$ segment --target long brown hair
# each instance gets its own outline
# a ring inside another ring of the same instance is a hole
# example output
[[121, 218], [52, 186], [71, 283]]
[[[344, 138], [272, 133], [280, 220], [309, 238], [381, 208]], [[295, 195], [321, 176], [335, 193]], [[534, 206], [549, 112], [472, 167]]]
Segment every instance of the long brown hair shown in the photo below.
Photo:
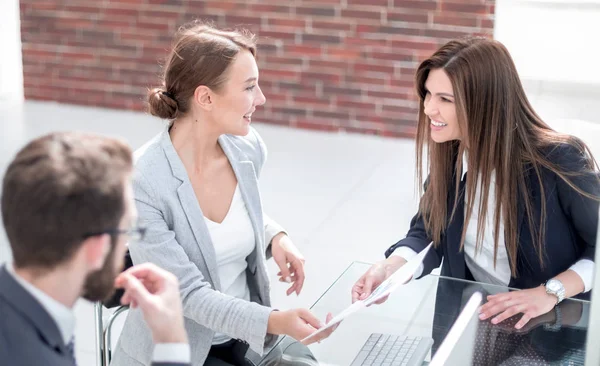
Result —
[[[555, 132], [538, 116], [529, 103], [510, 54], [500, 42], [484, 38], [474, 37], [448, 42], [426, 60], [421, 63], [416, 72], [416, 86], [420, 101], [416, 146], [416, 179], [422, 195], [419, 212], [423, 217], [427, 231], [437, 246], [448, 224], [448, 212], [452, 222], [458, 205], [463, 203], [459, 194], [463, 155], [468, 148], [465, 214], [461, 242], [463, 249], [467, 225], [473, 212], [478, 212], [478, 221], [476, 249], [481, 249], [488, 209], [488, 198], [486, 194], [482, 195], [479, 207], [473, 207], [478, 183], [481, 192], [489, 192], [492, 173], [495, 173], [494, 242], [494, 266], [496, 261], [501, 220], [504, 226], [505, 241], [512, 275], [517, 276], [516, 268], [518, 247], [518, 198], [522, 198], [529, 227], [541, 265], [544, 266], [544, 253], [546, 208], [544, 186], [541, 180], [541, 169], [548, 169], [579, 193], [589, 198], [598, 199], [577, 187], [569, 178], [578, 173], [566, 171], [550, 161], [545, 151], [560, 144], [568, 144], [576, 148], [585, 160], [585, 169], [591, 171], [597, 169], [597, 164], [587, 146], [579, 138]], [[454, 94], [458, 125], [462, 134], [461, 140], [438, 143], [431, 142], [429, 119], [424, 113], [425, 85], [429, 72], [434, 69], [443, 69], [451, 81]], [[541, 208], [539, 216], [535, 218], [527, 180], [531, 168], [541, 187]], [[424, 162], [428, 164], [429, 175], [427, 188], [423, 188]], [[447, 207], [449, 194], [455, 194], [454, 207]], [[456, 187], [455, 192], [449, 192], [451, 185]]]
[[148, 93], [149, 112], [158, 117], [172, 120], [185, 114], [189, 109], [189, 103], [197, 87], [203, 84], [218, 93], [227, 79], [227, 71], [238, 53], [243, 50], [247, 50], [256, 58], [256, 36], [245, 29], [228, 31], [218, 29], [211, 24], [198, 21], [194, 21], [180, 26], [174, 38], [173, 47], [165, 63], [161, 87], [151, 89]]

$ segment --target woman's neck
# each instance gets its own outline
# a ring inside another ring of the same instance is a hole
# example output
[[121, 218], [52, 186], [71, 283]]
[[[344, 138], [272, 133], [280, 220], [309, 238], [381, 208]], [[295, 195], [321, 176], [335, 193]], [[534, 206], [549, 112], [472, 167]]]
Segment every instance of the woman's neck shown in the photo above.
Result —
[[223, 152], [218, 142], [218, 139], [221, 133], [213, 129], [209, 123], [190, 116], [175, 120], [169, 132], [174, 147], [186, 167], [194, 169], [200, 169], [210, 162], [223, 156]]

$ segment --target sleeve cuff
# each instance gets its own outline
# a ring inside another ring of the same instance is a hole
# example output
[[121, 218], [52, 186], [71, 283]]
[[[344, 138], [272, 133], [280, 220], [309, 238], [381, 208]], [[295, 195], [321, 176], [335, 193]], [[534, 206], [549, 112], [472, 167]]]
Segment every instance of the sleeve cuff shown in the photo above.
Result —
[[595, 263], [588, 259], [581, 259], [571, 266], [570, 269], [577, 273], [582, 280], [584, 284], [584, 292], [588, 292], [592, 289], [593, 285], [593, 280], [595, 267]]
[[189, 344], [185, 343], [158, 343], [154, 347], [152, 362], [174, 363], [178, 363], [189, 364], [191, 361], [191, 352]]
[[[394, 256], [398, 256], [408, 261], [410, 260], [418, 254], [417, 252], [410, 248], [405, 246], [400, 246], [394, 250], [391, 255]], [[419, 278], [422, 275], [424, 267], [422, 263], [421, 263], [418, 268], [415, 272], [412, 278], [413, 279]]]

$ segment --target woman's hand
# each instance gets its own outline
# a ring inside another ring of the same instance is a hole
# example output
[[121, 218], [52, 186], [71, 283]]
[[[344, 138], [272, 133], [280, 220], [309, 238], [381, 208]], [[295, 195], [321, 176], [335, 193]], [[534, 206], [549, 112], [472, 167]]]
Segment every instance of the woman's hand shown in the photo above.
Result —
[[479, 318], [483, 320], [496, 316], [491, 320], [492, 324], [497, 324], [517, 314], [522, 313], [523, 315], [519, 321], [515, 324], [515, 329], [521, 329], [532, 319], [547, 313], [551, 311], [556, 305], [557, 301], [557, 297], [547, 294], [544, 285], [531, 289], [515, 291], [493, 295], [487, 297], [488, 302], [481, 307]]
[[[405, 259], [398, 256], [391, 256], [387, 259], [379, 262], [371, 266], [371, 267], [355, 284], [352, 289], [352, 304], [359, 300], [364, 300], [383, 282], [393, 273], [406, 263]], [[387, 300], [387, 296], [374, 303], [381, 304]]]
[[303, 287], [305, 276], [304, 267], [305, 259], [288, 236], [284, 233], [278, 233], [272, 240], [271, 244], [272, 248], [271, 250], [273, 258], [281, 271], [277, 274], [280, 276], [279, 282], [283, 282], [292, 283], [292, 286], [286, 292], [288, 296], [294, 292], [299, 295]]
[[[285, 311], [273, 311], [270, 316], [267, 331], [270, 334], [274, 334], [278, 335], [283, 334], [290, 336], [299, 341], [304, 339], [330, 322], [333, 317], [331, 313], [327, 314], [325, 325], [307, 309], [299, 308]], [[308, 345], [323, 340], [331, 335], [339, 325], [339, 323], [312, 337], [302, 343]]]

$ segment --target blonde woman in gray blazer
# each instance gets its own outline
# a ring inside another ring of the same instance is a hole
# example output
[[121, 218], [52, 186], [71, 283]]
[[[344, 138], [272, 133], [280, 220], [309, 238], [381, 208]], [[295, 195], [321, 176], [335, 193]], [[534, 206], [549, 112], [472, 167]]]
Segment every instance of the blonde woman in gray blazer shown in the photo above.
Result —
[[[250, 127], [251, 115], [257, 107], [265, 103], [265, 98], [258, 85], [258, 70], [255, 60], [256, 48], [253, 36], [240, 32], [225, 32], [203, 24], [194, 23], [180, 28], [165, 66], [164, 85], [149, 92], [149, 107], [152, 114], [171, 121], [168, 128], [137, 151], [134, 178], [134, 193], [140, 224], [147, 228], [146, 239], [139, 243], [131, 243], [129, 249], [134, 263], [151, 262], [175, 274], [180, 282], [186, 329], [189, 336], [193, 365], [248, 365], [255, 364], [314, 363], [314, 358], [302, 344], [292, 344], [288, 350], [295, 349], [293, 357], [280, 357], [260, 360], [262, 355], [273, 343], [277, 335], [289, 335], [297, 340], [302, 339], [323, 325], [306, 309], [275, 311], [270, 306], [270, 289], [266, 261], [271, 254], [280, 268], [280, 280], [292, 284], [286, 294], [300, 293], [304, 279], [304, 259], [280, 226], [263, 213], [258, 185], [258, 180], [267, 155], [266, 147], [257, 132]], [[151, 334], [139, 311], [130, 310], [111, 365], [122, 366], [149, 365], [153, 352]]]

